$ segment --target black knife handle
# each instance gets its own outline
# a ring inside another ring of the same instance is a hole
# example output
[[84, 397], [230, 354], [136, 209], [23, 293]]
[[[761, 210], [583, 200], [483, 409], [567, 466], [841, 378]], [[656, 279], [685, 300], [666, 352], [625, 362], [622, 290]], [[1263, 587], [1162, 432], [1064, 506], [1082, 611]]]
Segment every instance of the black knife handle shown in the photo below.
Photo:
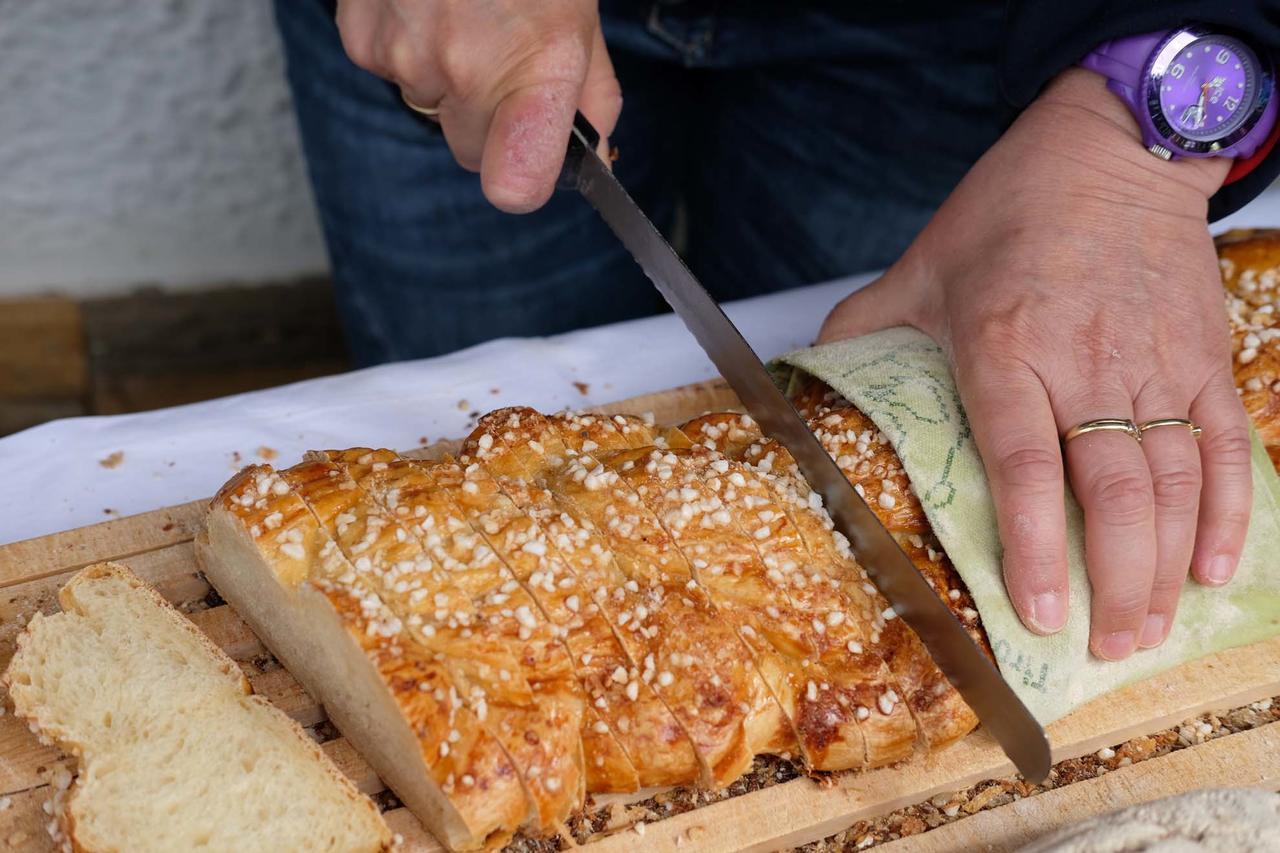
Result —
[[[557, 188], [562, 189], [577, 190], [583, 156], [590, 152], [595, 152], [600, 138], [598, 133], [588, 120], [580, 113], [576, 111], [564, 162], [557, 180]], [[443, 131], [438, 121], [416, 111], [413, 114], [420, 124], [436, 135], [442, 135]]]

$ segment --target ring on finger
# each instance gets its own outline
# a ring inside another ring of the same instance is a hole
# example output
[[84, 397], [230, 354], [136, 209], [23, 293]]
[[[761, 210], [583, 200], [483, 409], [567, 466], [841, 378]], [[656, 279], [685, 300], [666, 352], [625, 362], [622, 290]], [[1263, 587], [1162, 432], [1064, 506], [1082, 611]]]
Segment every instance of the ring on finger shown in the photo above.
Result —
[[1202, 432], [1201, 428], [1191, 420], [1180, 418], [1162, 418], [1146, 421], [1138, 425], [1139, 434], [1144, 433], [1148, 430], [1160, 427], [1171, 426], [1184, 427], [1189, 429], [1192, 437], [1198, 439]]
[[405, 93], [401, 90], [401, 96], [404, 103], [413, 111], [430, 118], [436, 118], [440, 112], [439, 106], [433, 107], [424, 107], [413, 103]]
[[1075, 438], [1089, 433], [1101, 431], [1121, 431], [1141, 443], [1142, 435], [1140, 428], [1133, 420], [1122, 418], [1100, 418], [1083, 422], [1074, 426], [1067, 431], [1063, 438], [1064, 443], [1068, 442]]

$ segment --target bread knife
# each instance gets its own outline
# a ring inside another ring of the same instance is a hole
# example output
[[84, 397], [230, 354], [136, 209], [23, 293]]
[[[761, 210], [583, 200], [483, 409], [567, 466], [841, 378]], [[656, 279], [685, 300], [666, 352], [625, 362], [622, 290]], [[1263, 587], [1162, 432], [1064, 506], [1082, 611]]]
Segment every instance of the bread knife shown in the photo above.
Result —
[[576, 190], [592, 205], [678, 315], [765, 434], [786, 446], [809, 485], [821, 496], [837, 530], [847, 538], [857, 559], [899, 616], [916, 632], [937, 664], [1028, 782], [1039, 783], [1046, 778], [1052, 761], [1046, 733], [971, 636], [933, 590], [854, 488], [793, 406], [774, 383], [760, 358], [610, 171], [595, 149], [600, 137], [580, 112], [575, 118], [559, 187]]

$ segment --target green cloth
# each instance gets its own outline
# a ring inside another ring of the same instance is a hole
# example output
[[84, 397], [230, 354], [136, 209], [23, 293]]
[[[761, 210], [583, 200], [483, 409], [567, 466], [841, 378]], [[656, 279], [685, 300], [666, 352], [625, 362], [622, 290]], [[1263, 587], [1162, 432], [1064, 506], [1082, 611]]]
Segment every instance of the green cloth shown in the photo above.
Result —
[[1000, 668], [1014, 690], [1042, 723], [1053, 721], [1094, 697], [1189, 660], [1228, 648], [1249, 644], [1280, 633], [1280, 480], [1255, 435], [1253, 463], [1255, 495], [1244, 557], [1234, 580], [1224, 588], [1208, 589], [1188, 579], [1168, 641], [1156, 649], [1139, 651], [1123, 662], [1103, 662], [1087, 651], [1090, 589], [1084, 562], [1082, 513], [1070, 493], [1066, 494], [1070, 583], [1068, 627], [1053, 636], [1038, 636], [1022, 626], [1005, 591], [995, 510], [985, 472], [943, 353], [931, 339], [912, 328], [895, 328], [863, 337], [790, 353], [774, 364], [782, 382], [798, 378], [785, 364], [822, 379], [870, 417], [894, 445], [935, 532], [975, 601]]

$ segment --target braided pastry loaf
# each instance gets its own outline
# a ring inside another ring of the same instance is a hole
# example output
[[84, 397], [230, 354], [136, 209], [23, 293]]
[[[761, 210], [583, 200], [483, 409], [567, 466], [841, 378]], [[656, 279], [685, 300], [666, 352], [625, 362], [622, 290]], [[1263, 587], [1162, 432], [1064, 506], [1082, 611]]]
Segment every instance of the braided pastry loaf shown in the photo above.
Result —
[[[708, 415], [672, 430], [624, 416], [544, 416], [528, 409], [505, 409], [484, 417], [457, 457], [426, 463], [368, 449], [317, 453], [287, 471], [251, 466], [226, 485], [213, 502], [198, 548], [209, 579], [325, 707], [344, 734], [441, 841], [458, 850], [498, 844], [520, 831], [554, 833], [589, 792], [674, 784], [729, 785], [763, 752], [789, 757], [816, 771], [875, 767], [948, 744], [972, 729], [977, 720], [871, 584], [784, 451], [740, 414]], [[857, 410], [814, 399], [814, 427], [940, 593], [981, 639], [976, 613], [932, 536], [889, 445]]]

